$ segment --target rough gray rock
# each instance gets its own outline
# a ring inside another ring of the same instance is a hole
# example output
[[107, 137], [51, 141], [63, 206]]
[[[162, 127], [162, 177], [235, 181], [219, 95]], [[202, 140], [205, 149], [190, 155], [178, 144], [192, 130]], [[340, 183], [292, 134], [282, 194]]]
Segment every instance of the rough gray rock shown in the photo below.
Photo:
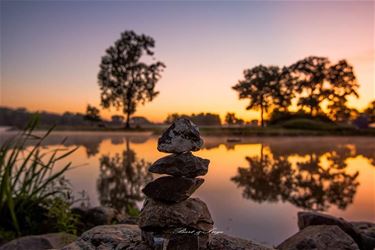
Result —
[[183, 227], [190, 228], [206, 232], [213, 228], [213, 221], [206, 205], [204, 202], [197, 198], [190, 198], [179, 203], [171, 204], [167, 204], [150, 199], [146, 199], [144, 206], [140, 214], [139, 223], [140, 228], [146, 231], [152, 231], [157, 232], [162, 230], [171, 228], [173, 229]]
[[53, 249], [62, 247], [74, 241], [77, 237], [73, 235], [65, 233], [51, 233], [49, 234], [38, 235], [32, 236], [25, 236], [11, 241], [5, 244], [0, 247], [1, 250], [34, 250]]
[[336, 225], [352, 238], [356, 242], [360, 249], [365, 250], [373, 250], [375, 247], [375, 238], [362, 233], [353, 224], [346, 221], [342, 218], [337, 218], [333, 216], [316, 212], [298, 212], [298, 225], [300, 230], [313, 225]]
[[365, 235], [367, 236], [375, 239], [375, 223], [368, 222], [364, 222], [360, 221], [362, 222], [351, 222], [351, 223], [360, 233]]
[[203, 141], [200, 136], [198, 127], [189, 120], [185, 118], [178, 118], [162, 135], [158, 141], [158, 145], [157, 149], [162, 152], [171, 153], [181, 153], [191, 151], [196, 151], [200, 149], [203, 145]]
[[277, 249], [282, 250], [347, 250], [359, 250], [358, 246], [353, 239], [337, 226], [333, 225], [318, 225], [316, 226], [309, 226], [300, 231], [286, 240], [277, 247]]
[[208, 170], [208, 166], [210, 162], [208, 159], [205, 159], [195, 156], [190, 152], [185, 152], [187, 153], [175, 154], [169, 155], [165, 157], [159, 159], [150, 166], [149, 171], [153, 173], [162, 174], [166, 174], [174, 176], [179, 176], [192, 177], [201, 176], [207, 174]]
[[175, 229], [177, 230], [164, 231], [160, 233], [152, 232], [142, 231], [142, 238], [147, 244], [155, 249], [162, 249], [175, 250], [173, 249], [179, 250], [181, 249], [186, 250], [207, 249], [209, 240], [209, 232], [205, 233], [200, 233], [194, 230], [190, 231], [187, 231], [183, 229]]
[[211, 237], [208, 249], [213, 250], [224, 250], [222, 249], [229, 250], [270, 250], [275, 249], [252, 241], [251, 241], [226, 235], [224, 234], [212, 234]]
[[146, 196], [155, 200], [169, 203], [173, 203], [180, 202], [187, 199], [193, 194], [195, 190], [199, 188], [204, 181], [203, 179], [197, 178], [174, 177], [172, 176], [163, 176], [147, 184], [142, 191]]
[[79, 234], [96, 226], [101, 225], [105, 225], [118, 223], [127, 219], [126, 215], [117, 211], [116, 209], [102, 206], [97, 206], [99, 207], [89, 208], [90, 209], [80, 207], [76, 207], [72, 208], [72, 213], [78, 217], [80, 223], [78, 227]]
[[[141, 241], [141, 234], [140, 229], [134, 225], [118, 224], [120, 225], [110, 225], [98, 226], [84, 233], [74, 242], [62, 248], [64, 250], [92, 250], [96, 249], [105, 250], [151, 250], [152, 248], [145, 244], [147, 243]], [[226, 234], [210, 234], [211, 240], [208, 246], [208, 249], [217, 250], [238, 250], [242, 249], [251, 250], [272, 250], [273, 248], [264, 246], [260, 244], [250, 241], [225, 235]], [[195, 248], [184, 248], [180, 247], [179, 250], [188, 249], [197, 249]], [[194, 242], [189, 246], [186, 247], [192, 247], [196, 246]]]
[[135, 225], [120, 224], [118, 225], [104, 225], [95, 227], [90, 230], [85, 232], [74, 242], [60, 249], [63, 250], [79, 250], [83, 249], [88, 250], [93, 250], [97, 249], [106, 250], [125, 249], [140, 250], [152, 250], [145, 243], [141, 241], [141, 236], [139, 228]]

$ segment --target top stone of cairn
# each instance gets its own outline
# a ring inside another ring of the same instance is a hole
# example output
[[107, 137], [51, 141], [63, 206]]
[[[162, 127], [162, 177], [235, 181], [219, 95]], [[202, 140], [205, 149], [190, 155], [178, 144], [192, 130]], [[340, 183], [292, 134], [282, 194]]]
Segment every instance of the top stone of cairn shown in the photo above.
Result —
[[171, 153], [175, 153], [177, 154], [192, 151], [197, 151], [201, 148], [203, 144], [203, 140], [200, 136], [199, 130], [197, 126], [189, 120], [185, 118], [178, 118], [162, 135], [158, 141], [158, 145], [157, 149], [161, 152]]

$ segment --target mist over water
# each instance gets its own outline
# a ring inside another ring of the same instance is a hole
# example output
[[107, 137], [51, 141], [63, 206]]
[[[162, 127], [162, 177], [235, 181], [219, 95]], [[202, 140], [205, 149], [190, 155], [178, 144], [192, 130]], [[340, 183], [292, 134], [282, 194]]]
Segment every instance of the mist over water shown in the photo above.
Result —
[[[277, 244], [297, 231], [296, 212], [303, 210], [319, 210], [350, 220], [375, 221], [375, 146], [372, 138], [358, 137], [292, 137], [236, 138], [228, 141], [228, 137], [219, 137], [204, 137], [205, 143], [204, 148], [195, 154], [211, 161], [208, 174], [204, 177], [206, 182], [192, 196], [200, 198], [206, 202], [212, 214], [216, 230], [237, 236], [270, 244]], [[66, 176], [70, 181], [75, 192], [86, 191], [92, 206], [106, 205], [127, 211], [130, 205], [141, 207], [144, 197], [141, 190], [145, 184], [156, 177], [147, 172], [148, 165], [166, 154], [157, 151], [157, 136], [147, 133], [101, 132], [62, 132], [56, 131], [46, 140], [45, 151], [57, 147], [68, 148], [79, 146], [78, 150], [67, 160], [72, 161], [74, 168], [67, 172]], [[17, 133], [0, 131], [0, 143]], [[68, 138], [64, 144], [60, 144], [64, 137]]]

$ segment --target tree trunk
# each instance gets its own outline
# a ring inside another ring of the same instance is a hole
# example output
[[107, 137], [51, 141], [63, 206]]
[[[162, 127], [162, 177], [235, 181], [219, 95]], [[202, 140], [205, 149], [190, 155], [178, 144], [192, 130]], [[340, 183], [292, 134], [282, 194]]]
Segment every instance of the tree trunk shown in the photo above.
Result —
[[126, 124], [125, 128], [128, 129], [130, 128], [130, 113], [127, 113]]
[[261, 105], [261, 127], [264, 127], [264, 123], [263, 114], [263, 105]]

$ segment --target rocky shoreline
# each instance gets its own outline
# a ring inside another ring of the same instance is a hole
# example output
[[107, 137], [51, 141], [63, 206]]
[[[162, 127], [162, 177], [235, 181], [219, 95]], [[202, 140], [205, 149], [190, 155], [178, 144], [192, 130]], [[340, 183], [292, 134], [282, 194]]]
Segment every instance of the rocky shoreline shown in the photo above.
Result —
[[[314, 212], [300, 212], [298, 215], [298, 225], [301, 230], [276, 246], [268, 246], [253, 241], [230, 236], [223, 233], [211, 233], [209, 243], [206, 249], [217, 250], [225, 249], [232, 250], [240, 249], [259, 250], [269, 250], [273, 249], [284, 250], [288, 249], [293, 250], [301, 249], [312, 250], [324, 250], [328, 249], [337, 250], [371, 250], [375, 249], [375, 223], [367, 222], [349, 222], [341, 218], [334, 217], [326, 214]], [[57, 249], [65, 250], [94, 249], [110, 250], [115, 249], [140, 250], [145, 250], [156, 249], [149, 246], [146, 242], [142, 240], [141, 229], [135, 224], [118, 224], [114, 225], [105, 225], [97, 226], [85, 232], [79, 237], [63, 233], [57, 233], [34, 236], [27, 236], [19, 238], [0, 246], [0, 250], [22, 250]], [[200, 249], [199, 248], [179, 248], [179, 250], [184, 249]], [[177, 249], [175, 248], [166, 248], [169, 249]]]

